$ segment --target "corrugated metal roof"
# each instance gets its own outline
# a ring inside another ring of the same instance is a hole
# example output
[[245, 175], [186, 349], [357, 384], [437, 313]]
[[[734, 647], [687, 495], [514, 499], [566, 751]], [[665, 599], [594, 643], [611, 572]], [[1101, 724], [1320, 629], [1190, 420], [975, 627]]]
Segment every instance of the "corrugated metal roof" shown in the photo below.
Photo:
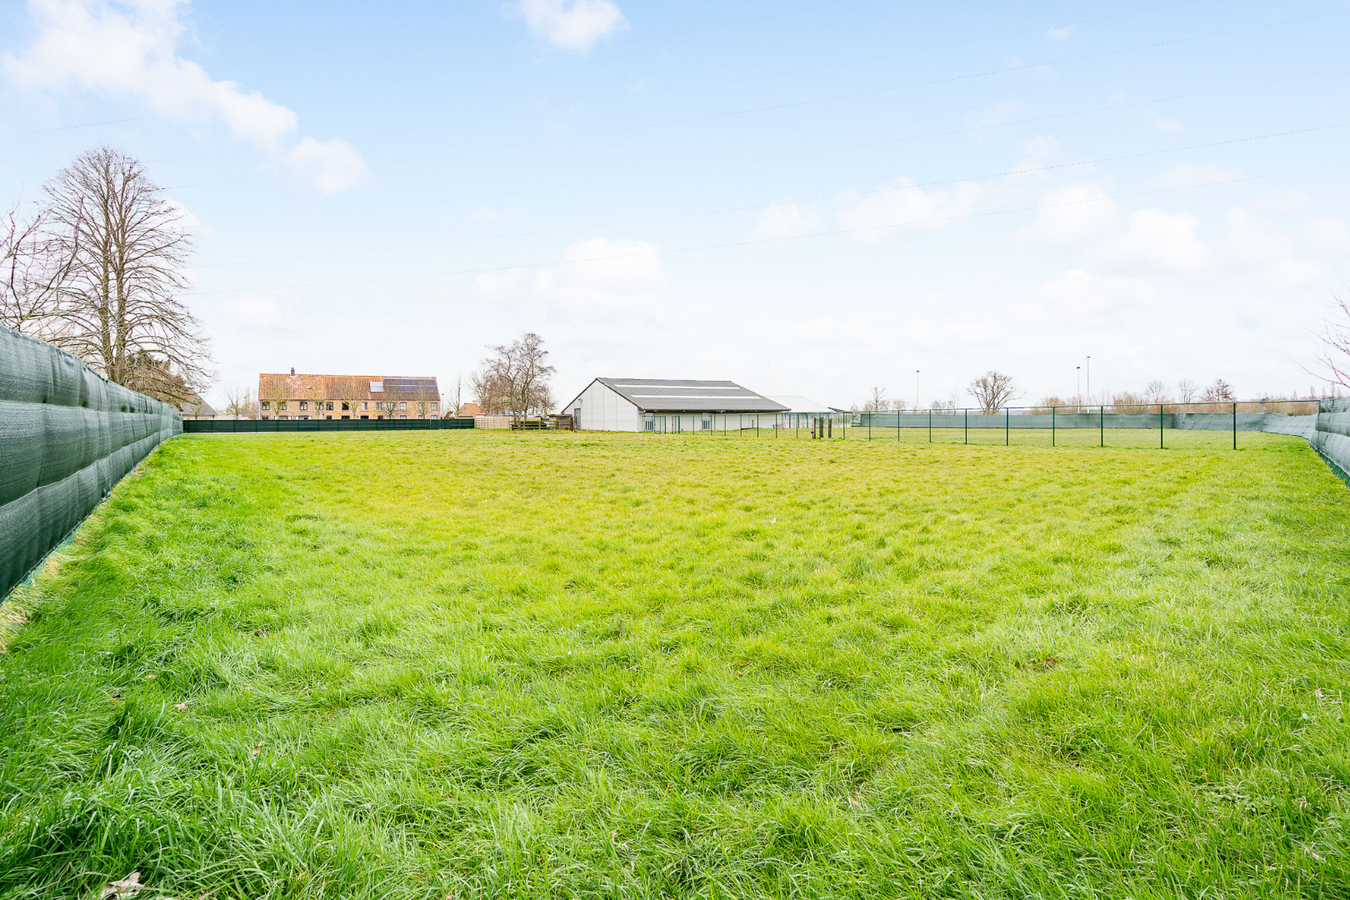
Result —
[[786, 412], [787, 407], [730, 381], [612, 378], [597, 378], [600, 382], [635, 404], [640, 410], [654, 412]]
[[800, 395], [774, 395], [772, 399], [788, 408], [792, 413], [815, 413], [824, 414], [830, 412], [831, 408], [816, 401]]

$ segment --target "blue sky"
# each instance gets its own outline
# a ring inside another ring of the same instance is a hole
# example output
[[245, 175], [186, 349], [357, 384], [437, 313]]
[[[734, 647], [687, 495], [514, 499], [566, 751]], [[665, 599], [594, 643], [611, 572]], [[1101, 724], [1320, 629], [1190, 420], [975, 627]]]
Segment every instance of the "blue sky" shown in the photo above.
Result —
[[861, 402], [874, 384], [911, 403], [924, 404], [956, 394], [989, 367], [1013, 374], [1026, 402], [1075, 392], [1077, 367], [1092, 356], [1093, 394], [1225, 377], [1244, 396], [1308, 392], [1317, 349], [1313, 333], [1350, 275], [1350, 96], [1350, 4], [1115, 1], [1101, 4], [659, 3], [610, 0], [382, 4], [35, 0], [0, 11], [0, 199], [37, 199], [41, 185], [82, 150], [107, 142], [143, 159], [193, 227], [196, 249], [190, 304], [212, 338], [217, 396], [265, 371], [358, 372], [467, 376], [489, 345], [534, 329], [552, 348], [560, 403], [597, 375], [732, 378], [764, 393], [800, 393], [837, 406]]

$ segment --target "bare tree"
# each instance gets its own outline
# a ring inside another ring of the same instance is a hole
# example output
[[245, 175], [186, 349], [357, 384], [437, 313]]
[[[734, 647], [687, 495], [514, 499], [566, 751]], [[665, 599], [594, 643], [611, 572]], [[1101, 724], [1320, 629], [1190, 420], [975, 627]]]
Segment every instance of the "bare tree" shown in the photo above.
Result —
[[419, 380], [413, 392], [413, 399], [416, 403], [417, 418], [438, 418], [438, 408], [439, 394], [431, 390], [429, 382]]
[[457, 373], [454, 392], [452, 399], [453, 405], [453, 409], [449, 411], [450, 415], [457, 416], [460, 414], [460, 410], [463, 404], [462, 396], [463, 390], [463, 376]]
[[251, 388], [247, 387], [239, 388], [235, 387], [227, 393], [227, 401], [224, 411], [226, 416], [236, 419], [254, 419], [258, 417], [258, 405]]
[[941, 410], [956, 410], [958, 407], [958, 396], [955, 394], [944, 400], [940, 399], [934, 400], [930, 403], [930, 408], [936, 411]]
[[169, 401], [186, 401], [184, 391], [200, 387], [206, 376], [206, 344], [191, 313], [175, 296], [188, 285], [183, 272], [190, 254], [190, 240], [181, 224], [181, 214], [161, 196], [161, 190], [150, 181], [141, 163], [114, 149], [103, 147], [83, 154], [45, 186], [53, 251], [58, 258], [70, 258], [68, 275], [61, 287], [61, 343], [115, 382]]
[[1201, 399], [1205, 402], [1231, 402], [1236, 399], [1232, 387], [1223, 378], [1218, 378], [1209, 386], [1204, 391]]
[[1323, 346], [1320, 361], [1326, 370], [1326, 379], [1333, 384], [1342, 387], [1350, 387], [1350, 301], [1338, 297], [1334, 301], [1339, 313], [1336, 321], [1329, 321], [1325, 324], [1321, 339]]
[[471, 377], [470, 386], [476, 396], [478, 404], [486, 415], [499, 415], [507, 411], [509, 389], [499, 364], [493, 360], [485, 360]]
[[888, 409], [890, 404], [885, 395], [885, 388], [881, 386], [873, 386], [868, 399], [863, 406], [863, 411], [882, 411]]
[[41, 208], [25, 219], [17, 203], [0, 220], [0, 323], [26, 334], [45, 340], [56, 340], [60, 334], [61, 292], [70, 273], [72, 261], [71, 250], [78, 245], [78, 235], [66, 245], [54, 241], [46, 227], [50, 215]]
[[1177, 391], [1179, 402], [1186, 403], [1193, 402], [1199, 394], [1199, 387], [1193, 380], [1187, 379], [1183, 379], [1177, 383]]
[[509, 345], [490, 347], [491, 355], [485, 359], [474, 377], [474, 388], [479, 392], [480, 403], [488, 414], [510, 413], [516, 420], [533, 412], [546, 412], [553, 404], [548, 380], [556, 369], [547, 363], [549, 352], [543, 348], [543, 339], [535, 333], [526, 333]]
[[998, 411], [1018, 396], [1011, 376], [994, 370], [990, 371], [972, 381], [968, 389], [984, 413], [993, 413]]

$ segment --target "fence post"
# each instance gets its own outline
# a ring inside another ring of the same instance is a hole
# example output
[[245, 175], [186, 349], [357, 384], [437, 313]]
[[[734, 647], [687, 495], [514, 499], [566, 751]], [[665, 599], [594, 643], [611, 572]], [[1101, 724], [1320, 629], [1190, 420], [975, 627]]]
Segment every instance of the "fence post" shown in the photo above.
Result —
[[1232, 427], [1233, 449], [1237, 450], [1237, 411], [1236, 409], [1237, 403], [1233, 401], [1232, 408]]
[[869, 412], [868, 416], [867, 435], [867, 440], [870, 441], [872, 440], [872, 416]]
[[1052, 447], [1056, 447], [1056, 407], [1052, 406], [1051, 408], [1052, 414]]
[[1010, 408], [1005, 408], [1005, 446], [1010, 446]]
[[968, 445], [968, 430], [969, 412], [969, 408], [964, 409], [964, 428], [963, 443]]
[[[932, 443], [932, 418], [933, 412], [931, 408], [928, 412], [928, 416], [929, 420], [928, 425], [928, 434], [929, 442]], [[897, 431], [898, 434], [898, 428]]]
[[1100, 416], [1099, 422], [1100, 436], [1100, 446], [1104, 448], [1104, 405], [1102, 405], [1099, 412]]
[[1165, 449], [1164, 438], [1164, 404], [1160, 402], [1159, 404], [1160, 424], [1160, 449]]

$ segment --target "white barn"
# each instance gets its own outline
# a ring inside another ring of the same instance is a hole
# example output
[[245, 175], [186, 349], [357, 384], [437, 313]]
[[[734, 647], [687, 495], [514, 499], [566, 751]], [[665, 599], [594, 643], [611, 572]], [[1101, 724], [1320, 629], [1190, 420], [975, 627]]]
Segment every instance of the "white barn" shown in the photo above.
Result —
[[597, 378], [562, 409], [562, 414], [572, 415], [575, 429], [582, 430], [669, 432], [715, 431], [774, 427], [788, 411], [788, 407], [730, 381], [611, 378]]

